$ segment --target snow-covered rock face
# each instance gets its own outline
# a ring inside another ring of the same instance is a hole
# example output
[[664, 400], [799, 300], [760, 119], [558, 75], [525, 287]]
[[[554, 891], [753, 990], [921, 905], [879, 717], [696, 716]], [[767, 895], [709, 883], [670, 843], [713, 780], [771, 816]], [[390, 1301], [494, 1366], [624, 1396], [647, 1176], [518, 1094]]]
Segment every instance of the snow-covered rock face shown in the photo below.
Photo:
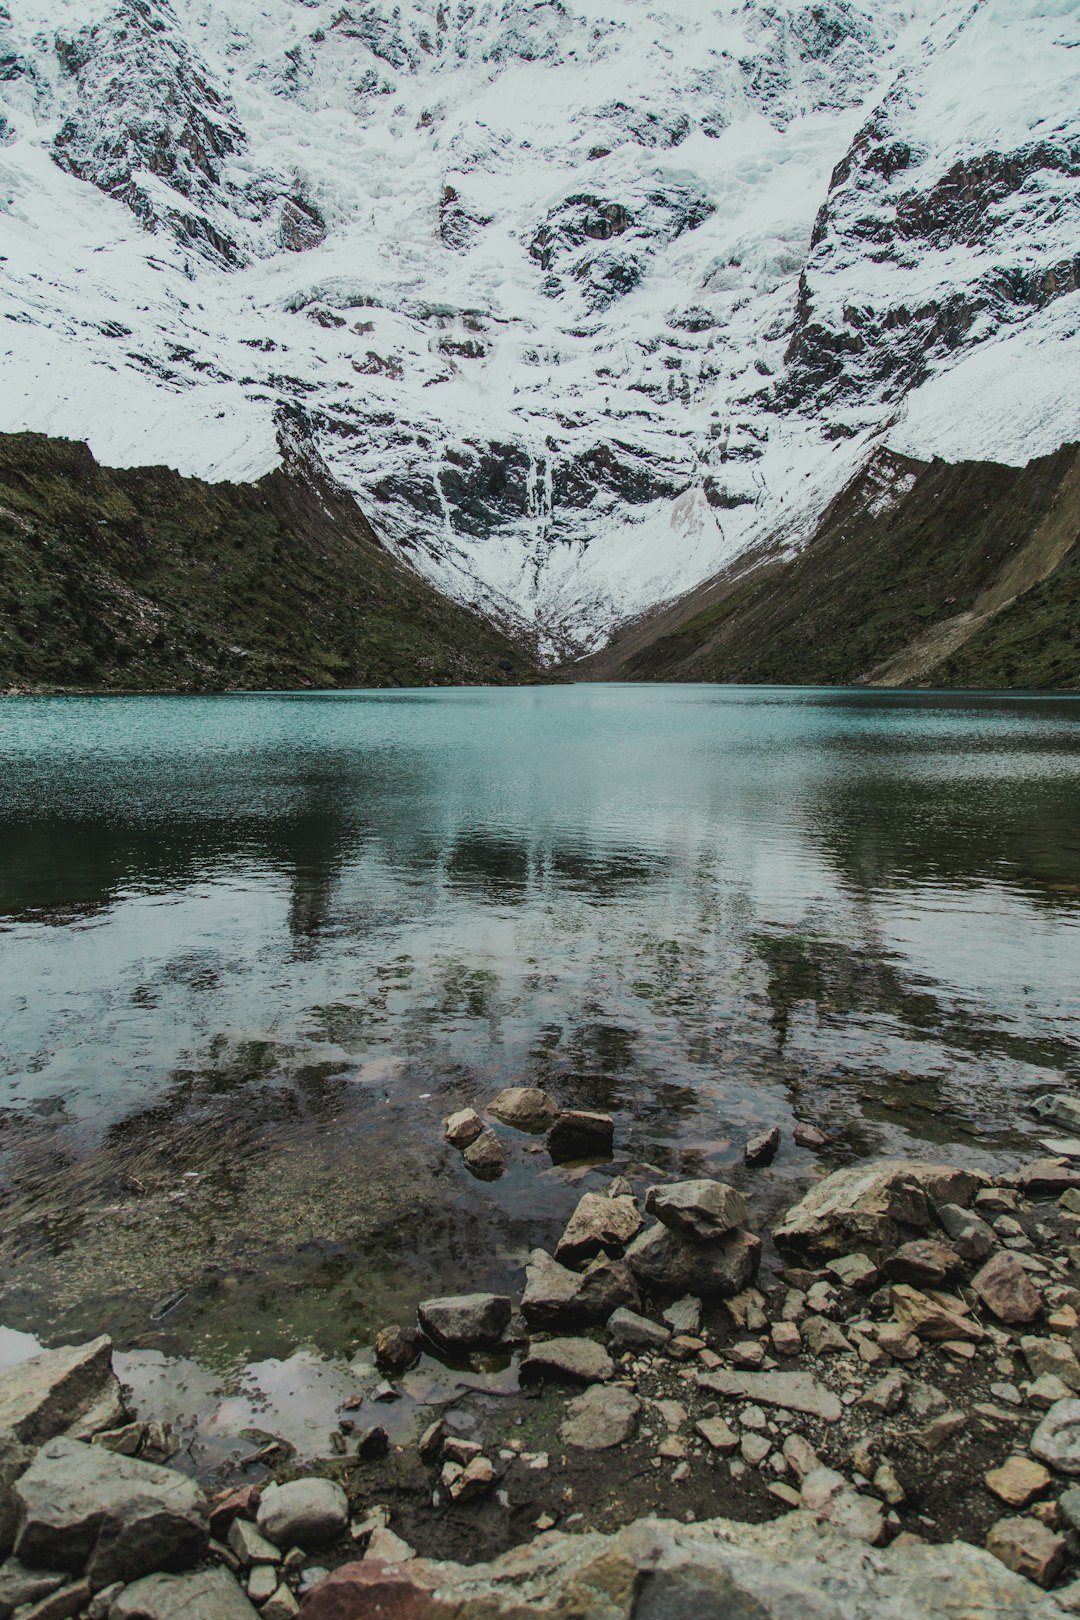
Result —
[[0, 3], [0, 422], [87, 438], [99, 459], [123, 465], [159, 461], [208, 477], [256, 476], [275, 464], [280, 424], [308, 434], [388, 542], [452, 594], [538, 625], [553, 653], [594, 644], [616, 620], [686, 588], [768, 534], [794, 544], [842, 483], [883, 442], [912, 454], [983, 455], [1019, 462], [1080, 434], [1077, 323], [1080, 34], [1069, 0], [551, 0], [25, 0], [11, 18]]

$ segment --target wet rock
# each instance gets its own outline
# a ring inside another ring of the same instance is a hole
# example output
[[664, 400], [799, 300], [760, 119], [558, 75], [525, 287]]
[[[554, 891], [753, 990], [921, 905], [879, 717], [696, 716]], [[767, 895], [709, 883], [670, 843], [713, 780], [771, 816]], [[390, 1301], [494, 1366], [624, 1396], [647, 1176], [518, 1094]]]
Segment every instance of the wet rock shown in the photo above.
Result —
[[747, 1141], [744, 1148], [744, 1158], [747, 1165], [752, 1167], [768, 1165], [775, 1157], [781, 1143], [781, 1132], [779, 1126], [774, 1126], [769, 1129], [751, 1136]]
[[499, 1178], [506, 1170], [506, 1159], [502, 1145], [494, 1131], [486, 1129], [464, 1150], [463, 1161], [473, 1175], [482, 1180], [493, 1180]]
[[924, 1286], [936, 1287], [962, 1275], [964, 1270], [963, 1262], [954, 1248], [931, 1238], [910, 1241], [902, 1245], [885, 1260], [883, 1268], [885, 1275], [894, 1281]]
[[420, 1333], [414, 1328], [394, 1325], [382, 1330], [375, 1336], [374, 1353], [379, 1366], [391, 1373], [400, 1374], [409, 1369], [419, 1357], [421, 1349]]
[[257, 1522], [259, 1530], [272, 1542], [281, 1547], [297, 1546], [305, 1548], [327, 1544], [344, 1533], [348, 1524], [348, 1501], [342, 1488], [331, 1480], [319, 1478], [305, 1478], [266, 1488], [258, 1510]]
[[702, 1317], [702, 1301], [694, 1296], [687, 1296], [668, 1305], [662, 1312], [662, 1319], [671, 1329], [673, 1333], [695, 1335], [700, 1332]]
[[1040, 1095], [1031, 1105], [1032, 1112], [1045, 1122], [1080, 1134], [1080, 1099], [1064, 1093]]
[[1070, 1398], [1058, 1401], [1048, 1411], [1032, 1435], [1029, 1448], [1034, 1456], [1058, 1472], [1068, 1474], [1080, 1474], [1080, 1400]]
[[374, 1425], [363, 1430], [357, 1439], [356, 1456], [363, 1461], [377, 1460], [388, 1455], [390, 1448], [390, 1438], [386, 1429], [379, 1425]]
[[659, 1292], [681, 1294], [689, 1292], [706, 1297], [729, 1297], [742, 1291], [757, 1273], [761, 1251], [761, 1241], [749, 1233], [737, 1231], [711, 1243], [687, 1243], [659, 1222], [641, 1234], [627, 1250], [626, 1263], [640, 1283]]
[[832, 1138], [825, 1132], [815, 1125], [805, 1122], [798, 1122], [793, 1129], [792, 1134], [794, 1142], [798, 1145], [814, 1149], [822, 1148], [831, 1145]]
[[193, 1482], [169, 1470], [61, 1437], [45, 1443], [14, 1489], [20, 1519], [14, 1550], [23, 1563], [87, 1575], [96, 1589], [116, 1580], [132, 1580], [154, 1569], [182, 1569], [198, 1560], [210, 1540], [205, 1499]]
[[897, 1284], [890, 1289], [890, 1298], [896, 1319], [901, 1330], [929, 1342], [948, 1340], [977, 1342], [983, 1339], [984, 1331], [978, 1323], [958, 1309], [934, 1299], [906, 1284]]
[[729, 1398], [749, 1400], [758, 1404], [802, 1412], [828, 1422], [838, 1422], [844, 1410], [837, 1396], [808, 1373], [796, 1372], [740, 1372], [718, 1369], [711, 1372], [697, 1374], [698, 1385], [704, 1390]]
[[452, 1145], [459, 1148], [466, 1148], [482, 1134], [485, 1128], [482, 1120], [476, 1111], [470, 1108], [456, 1112], [448, 1117], [444, 1124], [444, 1134], [447, 1141]]
[[863, 1253], [852, 1253], [828, 1262], [825, 1269], [841, 1286], [854, 1290], [869, 1290], [875, 1286], [879, 1277], [878, 1267]]
[[681, 1238], [695, 1242], [706, 1242], [720, 1238], [746, 1223], [748, 1212], [745, 1197], [734, 1188], [722, 1182], [701, 1179], [648, 1188], [645, 1209]]
[[1009, 1506], [1023, 1508], [1049, 1486], [1051, 1476], [1045, 1467], [1022, 1456], [1015, 1455], [1008, 1458], [1001, 1467], [988, 1471], [984, 1476], [986, 1487]]
[[549, 1379], [587, 1384], [606, 1381], [614, 1375], [614, 1364], [605, 1350], [593, 1341], [581, 1338], [556, 1338], [550, 1340], [532, 1343], [520, 1366], [520, 1378], [525, 1383]]
[[939, 1205], [937, 1212], [939, 1220], [947, 1233], [957, 1254], [968, 1264], [974, 1264], [986, 1258], [995, 1249], [995, 1239], [991, 1228], [973, 1211], [954, 1204]]
[[610, 1116], [589, 1111], [565, 1111], [558, 1118], [547, 1135], [546, 1146], [553, 1160], [558, 1163], [577, 1158], [592, 1159], [610, 1156], [613, 1148], [614, 1122]]
[[500, 1341], [510, 1322], [513, 1305], [508, 1297], [485, 1293], [476, 1293], [425, 1300], [418, 1306], [418, 1317], [423, 1330], [439, 1345], [450, 1350], [467, 1350], [494, 1346]]
[[641, 1304], [638, 1290], [626, 1261], [597, 1259], [580, 1273], [563, 1266], [544, 1251], [533, 1251], [526, 1269], [526, 1283], [521, 1305], [526, 1320], [537, 1326], [570, 1326], [607, 1319], [620, 1305], [636, 1309]]
[[619, 1257], [641, 1228], [643, 1220], [632, 1197], [604, 1195], [586, 1192], [581, 1198], [556, 1247], [555, 1256], [559, 1262], [571, 1266], [604, 1252], [613, 1257]]
[[932, 1222], [932, 1203], [967, 1203], [986, 1179], [978, 1173], [920, 1161], [894, 1160], [836, 1171], [813, 1188], [798, 1204], [790, 1208], [773, 1234], [780, 1246], [797, 1255], [842, 1255], [854, 1250], [864, 1250], [873, 1257], [895, 1250], [901, 1243], [928, 1230]]
[[626, 1308], [621, 1308], [613, 1313], [606, 1325], [614, 1347], [618, 1350], [629, 1349], [638, 1351], [663, 1349], [672, 1338], [671, 1329]]
[[729, 1455], [739, 1449], [739, 1438], [723, 1418], [718, 1416], [699, 1420], [694, 1427], [711, 1449], [723, 1455]]
[[510, 1087], [501, 1091], [488, 1107], [488, 1111], [501, 1122], [527, 1132], [541, 1132], [549, 1128], [559, 1115], [558, 1105], [541, 1089], [533, 1087]]
[[220, 1567], [183, 1575], [154, 1573], [125, 1587], [111, 1605], [108, 1620], [197, 1620], [255, 1620], [257, 1613], [232, 1574]]
[[605, 1450], [624, 1443], [632, 1436], [640, 1411], [640, 1402], [636, 1396], [619, 1386], [597, 1384], [569, 1403], [558, 1433], [564, 1444], [582, 1450]]
[[1036, 1319], [1042, 1308], [1041, 1296], [1031, 1281], [1027, 1272], [1013, 1254], [1003, 1250], [987, 1261], [971, 1280], [974, 1291], [998, 1320], [1012, 1324], [1024, 1324]]
[[1033, 1518], [1004, 1518], [992, 1527], [986, 1538], [986, 1549], [1008, 1568], [1043, 1587], [1048, 1587], [1063, 1567], [1066, 1541]]
[[1033, 1376], [1037, 1378], [1047, 1374], [1057, 1377], [1073, 1391], [1080, 1391], [1080, 1363], [1069, 1345], [1057, 1339], [1025, 1336], [1021, 1340], [1021, 1349]]

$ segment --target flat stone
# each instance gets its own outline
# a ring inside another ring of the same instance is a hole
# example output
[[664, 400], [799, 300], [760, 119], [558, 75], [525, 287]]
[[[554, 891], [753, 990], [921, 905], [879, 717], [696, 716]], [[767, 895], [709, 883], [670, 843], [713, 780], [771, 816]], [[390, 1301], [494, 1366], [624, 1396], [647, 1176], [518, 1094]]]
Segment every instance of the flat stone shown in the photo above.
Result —
[[726, 1298], [740, 1293], [757, 1273], [761, 1252], [761, 1240], [747, 1232], [735, 1231], [712, 1243], [688, 1243], [662, 1224], [658, 1223], [640, 1234], [626, 1252], [626, 1263], [640, 1283], [659, 1292]]
[[683, 1239], [695, 1242], [707, 1242], [721, 1237], [746, 1223], [748, 1214], [745, 1197], [734, 1188], [722, 1182], [704, 1179], [650, 1187], [646, 1195], [646, 1210]]
[[897, 1322], [903, 1332], [913, 1334], [928, 1342], [947, 1340], [978, 1342], [985, 1338], [984, 1329], [971, 1317], [934, 1299], [906, 1284], [896, 1284], [890, 1288], [890, 1299]]
[[276, 1546], [309, 1548], [332, 1541], [345, 1532], [348, 1524], [348, 1501], [341, 1487], [329, 1479], [309, 1477], [270, 1487], [264, 1490], [258, 1511], [257, 1522], [259, 1530]]
[[1070, 1398], [1058, 1401], [1050, 1408], [1032, 1435], [1029, 1448], [1034, 1456], [1058, 1472], [1072, 1475], [1080, 1474], [1080, 1400]]
[[699, 1420], [694, 1427], [711, 1449], [725, 1455], [733, 1454], [739, 1447], [739, 1438], [723, 1418], [718, 1417]]
[[1025, 1324], [1035, 1319], [1042, 1311], [1042, 1299], [1024, 1268], [1011, 1252], [1001, 1251], [991, 1257], [972, 1278], [972, 1287], [981, 1300], [998, 1320], [1012, 1324]]
[[562, 1265], [543, 1250], [533, 1250], [526, 1268], [526, 1281], [521, 1307], [526, 1320], [537, 1326], [570, 1326], [606, 1320], [622, 1305], [636, 1310], [640, 1305], [639, 1291], [626, 1261], [597, 1258], [581, 1273]]
[[479, 1114], [472, 1107], [453, 1113], [444, 1121], [444, 1137], [451, 1145], [463, 1149], [476, 1140], [482, 1133], [485, 1127]]
[[581, 1198], [556, 1247], [555, 1256], [560, 1263], [571, 1266], [602, 1253], [618, 1258], [643, 1226], [642, 1217], [632, 1196], [609, 1196], [596, 1193], [585, 1193]]
[[1021, 1338], [1021, 1349], [1034, 1378], [1050, 1373], [1059, 1378], [1073, 1391], [1080, 1391], [1080, 1363], [1069, 1345], [1057, 1339], [1026, 1336]]
[[192, 1481], [170, 1470], [61, 1437], [44, 1444], [14, 1488], [20, 1518], [14, 1551], [24, 1563], [86, 1575], [96, 1589], [117, 1580], [130, 1581], [154, 1569], [182, 1569], [202, 1556], [210, 1538], [205, 1498]]
[[1030, 1196], [1058, 1196], [1069, 1188], [1080, 1187], [1080, 1168], [1058, 1158], [1035, 1160], [999, 1178], [1000, 1182]]
[[1080, 1098], [1064, 1093], [1052, 1093], [1040, 1096], [1031, 1103], [1031, 1111], [1043, 1121], [1080, 1134]]
[[662, 1318], [675, 1334], [696, 1335], [700, 1332], [702, 1320], [702, 1301], [694, 1296], [687, 1296], [668, 1305], [662, 1312]]
[[1072, 1394], [1070, 1387], [1054, 1374], [1047, 1373], [1039, 1376], [1025, 1386], [1027, 1402], [1040, 1410], [1046, 1411], [1059, 1401], [1071, 1398]]
[[257, 1613], [233, 1575], [219, 1567], [188, 1574], [152, 1574], [129, 1585], [112, 1601], [108, 1620], [256, 1620]]
[[441, 1297], [424, 1301], [418, 1306], [418, 1318], [423, 1329], [437, 1344], [452, 1350], [465, 1350], [494, 1346], [500, 1342], [510, 1322], [513, 1305], [509, 1297], [487, 1293], [475, 1293]]
[[487, 1129], [464, 1149], [463, 1160], [468, 1169], [480, 1180], [494, 1180], [502, 1175], [506, 1168], [506, 1159], [502, 1145], [494, 1131]]
[[961, 1276], [965, 1266], [954, 1248], [933, 1238], [922, 1238], [903, 1244], [885, 1260], [883, 1268], [885, 1275], [895, 1281], [935, 1287]]
[[88, 1438], [99, 1429], [115, 1428], [124, 1415], [120, 1384], [112, 1368], [112, 1340], [103, 1335], [86, 1344], [47, 1350], [0, 1372], [0, 1429], [22, 1445], [36, 1446], [63, 1434], [75, 1439]]
[[624, 1443], [632, 1436], [640, 1411], [640, 1402], [636, 1396], [619, 1386], [597, 1384], [569, 1403], [558, 1433], [564, 1444], [583, 1450], [605, 1450]]
[[781, 1132], [778, 1125], [749, 1137], [744, 1148], [744, 1159], [748, 1166], [754, 1167], [768, 1165], [775, 1157], [781, 1144]]
[[582, 1338], [555, 1338], [550, 1340], [533, 1342], [521, 1364], [519, 1376], [525, 1383], [543, 1380], [556, 1380], [584, 1383], [597, 1383], [610, 1379], [614, 1373], [614, 1364], [605, 1350], [593, 1341]]
[[874, 1257], [895, 1250], [899, 1244], [926, 1231], [931, 1226], [933, 1203], [967, 1203], [987, 1178], [980, 1173], [923, 1161], [889, 1160], [866, 1166], [849, 1167], [827, 1176], [788, 1211], [773, 1233], [779, 1246], [797, 1255], [842, 1255], [857, 1249]]
[[864, 1253], [852, 1253], [830, 1261], [826, 1265], [825, 1270], [843, 1286], [855, 1290], [866, 1290], [875, 1286], [879, 1276], [879, 1269]]
[[249, 1573], [246, 1584], [247, 1594], [251, 1601], [259, 1607], [266, 1602], [279, 1585], [278, 1572], [270, 1565], [263, 1564], [254, 1566]]
[[672, 1333], [670, 1328], [625, 1308], [621, 1308], [612, 1313], [607, 1324], [607, 1329], [615, 1349], [650, 1350], [662, 1349], [671, 1341]]
[[541, 1089], [534, 1087], [510, 1087], [502, 1090], [488, 1106], [488, 1112], [503, 1123], [528, 1132], [541, 1132], [549, 1128], [560, 1113], [558, 1105]]
[[761, 1404], [805, 1413], [829, 1422], [839, 1421], [844, 1409], [835, 1394], [808, 1373], [783, 1371], [775, 1372], [737, 1372], [718, 1369], [711, 1372], [697, 1374], [697, 1382], [701, 1388], [726, 1397], [749, 1400]]
[[1066, 1546], [1064, 1538], [1052, 1532], [1033, 1517], [1005, 1518], [993, 1526], [986, 1537], [986, 1548], [1008, 1568], [1045, 1588], [1051, 1584], [1063, 1566]]
[[1009, 1506], [1023, 1508], [1050, 1485], [1051, 1474], [1044, 1466], [1025, 1457], [1015, 1455], [1008, 1458], [1001, 1467], [988, 1471], [984, 1476], [985, 1483], [990, 1491]]
[[578, 1158], [589, 1159], [610, 1158], [613, 1147], [614, 1121], [610, 1116], [600, 1113], [578, 1110], [562, 1112], [549, 1131], [546, 1140], [547, 1149], [555, 1163]]

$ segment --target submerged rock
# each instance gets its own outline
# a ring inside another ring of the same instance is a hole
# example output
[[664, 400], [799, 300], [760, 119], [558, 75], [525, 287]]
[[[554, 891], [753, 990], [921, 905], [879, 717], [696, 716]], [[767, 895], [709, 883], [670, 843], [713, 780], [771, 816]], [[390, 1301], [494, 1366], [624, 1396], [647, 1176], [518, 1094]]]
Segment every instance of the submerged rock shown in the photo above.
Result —
[[467, 1350], [494, 1346], [500, 1341], [510, 1322], [512, 1307], [510, 1298], [485, 1292], [429, 1299], [418, 1306], [419, 1321], [424, 1330], [436, 1343], [450, 1350]]
[[589, 1159], [610, 1158], [613, 1147], [614, 1121], [609, 1115], [593, 1112], [572, 1110], [563, 1112], [555, 1122], [546, 1138], [546, 1146], [553, 1160], [559, 1162], [577, 1158]]
[[194, 1482], [168, 1469], [59, 1437], [43, 1446], [14, 1488], [20, 1516], [15, 1553], [25, 1563], [87, 1575], [96, 1589], [117, 1580], [132, 1580], [151, 1571], [184, 1569], [203, 1555], [209, 1539], [206, 1501]]
[[540, 1132], [548, 1129], [559, 1115], [558, 1105], [541, 1089], [534, 1087], [510, 1087], [502, 1090], [488, 1106], [488, 1112], [501, 1122], [528, 1132]]
[[745, 1197], [734, 1188], [722, 1182], [701, 1179], [651, 1187], [646, 1194], [646, 1210], [681, 1238], [696, 1242], [705, 1242], [719, 1238], [746, 1223], [748, 1212]]
[[781, 1132], [779, 1126], [774, 1126], [767, 1130], [749, 1137], [744, 1148], [744, 1158], [747, 1165], [752, 1167], [768, 1165], [775, 1157], [781, 1143]]

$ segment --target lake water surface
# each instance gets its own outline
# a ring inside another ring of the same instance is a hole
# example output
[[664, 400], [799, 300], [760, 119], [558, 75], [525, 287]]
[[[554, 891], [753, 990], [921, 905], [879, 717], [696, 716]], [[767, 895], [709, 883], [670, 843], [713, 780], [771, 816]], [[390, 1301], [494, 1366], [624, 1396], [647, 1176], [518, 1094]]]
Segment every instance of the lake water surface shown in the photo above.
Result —
[[[497, 1183], [476, 1182], [440, 1137], [443, 1116], [510, 1083], [542, 1083], [563, 1103], [615, 1112], [617, 1163], [645, 1185], [652, 1171], [729, 1174], [749, 1190], [762, 1223], [824, 1167], [894, 1151], [949, 1153], [993, 1167], [1039, 1150], [1026, 1102], [1058, 1077], [1080, 1081], [1080, 700], [691, 686], [570, 687], [169, 698], [8, 699], [0, 707], [0, 1261], [0, 1321], [50, 1339], [103, 1326], [120, 1341], [196, 1357], [212, 1369], [295, 1351], [350, 1353], [429, 1292], [518, 1285], [524, 1254], [555, 1237], [584, 1186], [600, 1186], [612, 1168], [556, 1168], [532, 1139], [503, 1131], [511, 1168]], [[774, 1166], [748, 1176], [740, 1162], [746, 1135], [776, 1122], [786, 1137]], [[796, 1120], [819, 1124], [835, 1142], [815, 1156], [790, 1141]]]

